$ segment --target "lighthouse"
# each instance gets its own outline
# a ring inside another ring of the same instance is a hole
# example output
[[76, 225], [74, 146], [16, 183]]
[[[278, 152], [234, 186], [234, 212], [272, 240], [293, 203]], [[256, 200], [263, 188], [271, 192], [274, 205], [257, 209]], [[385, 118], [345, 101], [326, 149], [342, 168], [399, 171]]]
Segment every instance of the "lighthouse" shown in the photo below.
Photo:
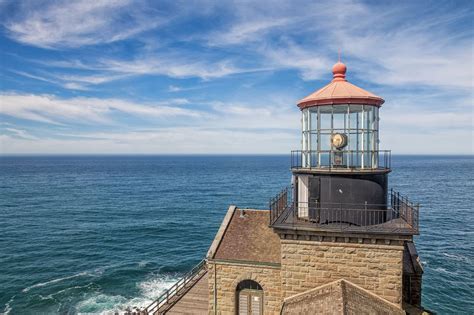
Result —
[[346, 77], [347, 67], [338, 61], [332, 68], [332, 78], [328, 84], [297, 102], [301, 115], [301, 148], [291, 152], [291, 184], [269, 200], [269, 209], [264, 210], [241, 208], [233, 205], [229, 207], [204, 260], [149, 306], [146, 311], [155, 314], [376, 314], [418, 314], [423, 311], [421, 304], [421, 289], [423, 270], [412, 238], [419, 233], [419, 206], [388, 187], [391, 168], [391, 152], [379, 148], [380, 114], [384, 99], [349, 82]]
[[380, 150], [380, 113], [384, 99], [349, 82], [346, 77], [347, 66], [339, 61], [332, 68], [333, 79], [328, 84], [296, 103], [301, 112], [302, 131], [301, 149], [291, 152], [292, 184], [270, 201], [270, 225], [281, 239], [282, 275], [288, 279], [300, 279], [297, 286], [291, 285], [294, 281], [284, 282], [282, 287], [284, 298], [299, 294], [316, 286], [341, 279], [360, 286], [397, 305], [421, 305], [421, 289], [422, 269], [412, 238], [419, 233], [419, 205], [409, 201], [407, 197], [388, 189], [391, 169], [391, 150]]

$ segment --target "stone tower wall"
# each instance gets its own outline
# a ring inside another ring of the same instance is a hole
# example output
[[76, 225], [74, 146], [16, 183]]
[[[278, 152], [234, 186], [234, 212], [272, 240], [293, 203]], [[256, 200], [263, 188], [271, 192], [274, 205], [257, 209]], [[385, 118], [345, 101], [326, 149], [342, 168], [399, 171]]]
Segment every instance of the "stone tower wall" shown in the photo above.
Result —
[[403, 246], [393, 245], [364, 244], [350, 243], [324, 242], [281, 239], [281, 265], [282, 289], [283, 299], [288, 297], [342, 278], [352, 282], [380, 296], [393, 303], [401, 305], [402, 301], [402, 288]]

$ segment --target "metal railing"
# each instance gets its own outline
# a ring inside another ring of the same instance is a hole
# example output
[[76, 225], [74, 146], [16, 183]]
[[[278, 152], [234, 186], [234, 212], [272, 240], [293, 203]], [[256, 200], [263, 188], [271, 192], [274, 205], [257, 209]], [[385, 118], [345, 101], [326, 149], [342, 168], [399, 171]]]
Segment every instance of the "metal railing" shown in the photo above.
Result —
[[202, 274], [201, 273], [202, 270], [205, 270], [206, 266], [206, 261], [202, 260], [200, 263], [195, 266], [192, 270], [187, 273], [171, 287], [159, 296], [155, 301], [145, 308], [143, 314], [154, 314], [160, 310], [165, 304], [169, 303], [171, 299], [177, 295], [179, 291], [183, 289], [186, 285], [191, 283], [195, 280], [198, 280]]
[[297, 202], [288, 197], [290, 188], [286, 188], [275, 197], [271, 199], [270, 206], [270, 225], [278, 224], [295, 226], [300, 225], [317, 228], [322, 230], [333, 231], [369, 232], [384, 233], [389, 233], [397, 231], [404, 234], [418, 234], [419, 230], [419, 204], [411, 203], [407, 198], [392, 190], [388, 196], [389, 199], [387, 204], [375, 204], [321, 203], [315, 199], [308, 202]]
[[289, 188], [291, 187], [286, 187], [273, 198], [271, 198], [269, 203], [270, 215], [270, 225], [274, 223], [276, 219], [278, 219], [282, 213], [288, 206], [290, 201], [292, 200], [291, 195], [292, 189]]
[[391, 151], [389, 150], [368, 151], [348, 150], [344, 150], [340, 151], [336, 150], [323, 150], [317, 151], [293, 150], [291, 153], [291, 169], [307, 169], [348, 170], [360, 169], [365, 170], [389, 170], [391, 167]]
[[419, 230], [419, 211], [420, 205], [417, 203], [410, 202], [406, 196], [400, 195], [400, 192], [395, 192], [392, 188], [390, 192], [391, 199], [390, 197], [390, 202], [391, 208], [395, 210], [401, 218], [416, 229], [417, 234]]

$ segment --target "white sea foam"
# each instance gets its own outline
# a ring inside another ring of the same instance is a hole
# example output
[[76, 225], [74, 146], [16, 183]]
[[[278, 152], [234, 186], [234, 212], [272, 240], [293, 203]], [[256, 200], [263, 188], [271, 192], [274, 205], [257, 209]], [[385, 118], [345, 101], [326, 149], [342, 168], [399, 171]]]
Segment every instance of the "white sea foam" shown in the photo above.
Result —
[[59, 295], [72, 290], [87, 288], [92, 285], [91, 284], [90, 282], [89, 284], [82, 286], [75, 286], [66, 288], [50, 294], [45, 296], [39, 295], [40, 296], [42, 300], [52, 299], [54, 300], [56, 295]]
[[443, 255], [454, 260], [466, 262], [468, 262], [471, 260], [467, 257], [462, 255], [457, 255], [445, 253], [443, 253]]
[[78, 303], [76, 307], [78, 314], [90, 314], [90, 313], [106, 315], [113, 314], [116, 312], [123, 311], [127, 308], [143, 308], [147, 306], [151, 303], [162, 293], [168, 288], [172, 286], [178, 279], [176, 277], [163, 275], [155, 276], [137, 284], [140, 291], [140, 295], [134, 298], [128, 299], [120, 295], [110, 295], [99, 293], [88, 297], [84, 300]]
[[441, 273], [443, 273], [451, 275], [455, 275], [458, 273], [451, 271], [449, 271], [442, 267], [436, 267], [438, 268], [434, 268], [431, 270]]
[[179, 278], [175, 276], [165, 275], [159, 275], [161, 276], [151, 278], [138, 284], [138, 286], [143, 296], [147, 298], [152, 301], [157, 298], [167, 289], [171, 287]]
[[146, 265], [150, 262], [146, 261], [140, 261], [138, 264], [139, 267], [142, 268], [146, 267]]
[[13, 301], [15, 297], [15, 294], [14, 297], [13, 295], [5, 305], [3, 310], [0, 314], [4, 315], [8, 315], [12, 309], [11, 304]]
[[69, 276], [55, 279], [40, 283], [38, 283], [23, 289], [22, 292], [25, 293], [33, 289], [40, 287], [42, 287], [56, 283], [70, 279], [83, 276], [90, 276], [91, 274], [86, 272], [83, 272]]
[[97, 314], [109, 314], [113, 309], [115, 305], [120, 305], [126, 302], [126, 298], [120, 295], [109, 295], [100, 293], [89, 297], [82, 301], [77, 304], [76, 307], [78, 314], [88, 314], [92, 313]]

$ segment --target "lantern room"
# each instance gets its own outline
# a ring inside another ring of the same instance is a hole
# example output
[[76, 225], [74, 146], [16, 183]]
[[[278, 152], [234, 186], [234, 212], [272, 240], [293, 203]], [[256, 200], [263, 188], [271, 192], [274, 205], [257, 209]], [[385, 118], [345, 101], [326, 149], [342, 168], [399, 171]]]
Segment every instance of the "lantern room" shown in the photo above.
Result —
[[[339, 62], [333, 66], [333, 79], [331, 83], [301, 100], [298, 105], [302, 112], [302, 151], [293, 151], [293, 157], [299, 160], [299, 167], [306, 168], [322, 168], [379, 169], [379, 107], [384, 103], [383, 99], [348, 82], [345, 77], [347, 68], [343, 63]], [[385, 161], [381, 161], [383, 165]]]

